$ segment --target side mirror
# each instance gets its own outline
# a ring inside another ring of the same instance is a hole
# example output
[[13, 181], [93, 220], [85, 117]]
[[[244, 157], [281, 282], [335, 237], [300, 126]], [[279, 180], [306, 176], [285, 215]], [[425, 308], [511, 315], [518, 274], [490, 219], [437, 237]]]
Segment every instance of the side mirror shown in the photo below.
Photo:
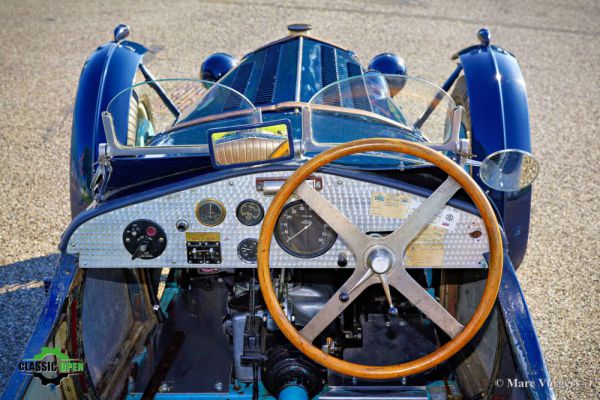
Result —
[[518, 191], [531, 185], [537, 177], [539, 170], [539, 164], [532, 154], [522, 150], [514, 149], [506, 149], [491, 154], [483, 160], [480, 166], [479, 175], [482, 181], [488, 186], [493, 189], [506, 192]]
[[270, 121], [272, 122], [226, 128], [220, 128], [208, 132], [212, 164], [216, 168], [227, 168], [277, 162], [293, 158], [294, 152], [290, 126], [288, 121]]

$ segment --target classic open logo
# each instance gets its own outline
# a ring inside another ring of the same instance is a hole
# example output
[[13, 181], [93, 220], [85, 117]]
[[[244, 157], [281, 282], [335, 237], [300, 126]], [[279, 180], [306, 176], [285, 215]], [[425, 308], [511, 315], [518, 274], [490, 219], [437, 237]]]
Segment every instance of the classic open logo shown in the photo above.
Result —
[[83, 362], [77, 359], [70, 359], [69, 356], [58, 348], [48, 347], [43, 347], [40, 352], [31, 359], [25, 359], [18, 363], [18, 367], [19, 371], [36, 376], [46, 385], [51, 383], [57, 385], [59, 384], [61, 379], [70, 374], [83, 373]]

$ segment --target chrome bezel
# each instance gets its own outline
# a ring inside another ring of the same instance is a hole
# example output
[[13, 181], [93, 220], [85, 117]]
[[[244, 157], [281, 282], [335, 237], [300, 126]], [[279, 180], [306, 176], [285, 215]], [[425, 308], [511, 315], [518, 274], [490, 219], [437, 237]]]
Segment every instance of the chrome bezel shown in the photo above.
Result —
[[[203, 225], [211, 227], [217, 226], [221, 224], [225, 220], [226, 214], [226, 209], [222, 202], [214, 198], [208, 198], [200, 201], [196, 204], [194, 213], [197, 221]], [[202, 206], [211, 202], [216, 204], [221, 212], [221, 216], [217, 223], [208, 223], [202, 220], [200, 213], [200, 209]]]

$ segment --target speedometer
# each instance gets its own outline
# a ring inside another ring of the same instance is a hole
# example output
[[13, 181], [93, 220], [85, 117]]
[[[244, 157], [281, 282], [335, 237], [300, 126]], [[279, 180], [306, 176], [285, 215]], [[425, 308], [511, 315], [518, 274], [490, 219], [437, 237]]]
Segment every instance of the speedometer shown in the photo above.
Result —
[[275, 239], [283, 250], [292, 255], [301, 258], [313, 258], [321, 255], [328, 251], [333, 245], [337, 238], [336, 233], [313, 211], [309, 208], [307, 204], [300, 200], [287, 204], [283, 209], [278, 220], [275, 233]]

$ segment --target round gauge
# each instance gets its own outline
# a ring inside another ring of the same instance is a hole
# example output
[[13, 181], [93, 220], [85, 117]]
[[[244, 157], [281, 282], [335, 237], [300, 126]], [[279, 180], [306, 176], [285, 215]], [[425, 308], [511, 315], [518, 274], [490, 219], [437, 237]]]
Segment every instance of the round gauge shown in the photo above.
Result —
[[302, 258], [313, 258], [322, 255], [332, 247], [337, 238], [337, 234], [313, 211], [309, 208], [307, 204], [300, 200], [287, 204], [283, 209], [276, 224], [275, 237], [281, 248], [291, 255]]
[[254, 200], [245, 200], [240, 202], [236, 209], [236, 215], [239, 221], [243, 224], [247, 226], [253, 226], [259, 224], [262, 220], [264, 216], [264, 208], [258, 201]]
[[252, 238], [248, 238], [241, 241], [238, 245], [237, 250], [239, 258], [243, 261], [247, 263], [256, 263], [257, 259], [257, 251], [258, 241]]
[[215, 199], [206, 199], [201, 201], [196, 205], [195, 214], [198, 221], [204, 225], [209, 226], [216, 226], [220, 224], [224, 219], [226, 215], [226, 211], [222, 203]]

